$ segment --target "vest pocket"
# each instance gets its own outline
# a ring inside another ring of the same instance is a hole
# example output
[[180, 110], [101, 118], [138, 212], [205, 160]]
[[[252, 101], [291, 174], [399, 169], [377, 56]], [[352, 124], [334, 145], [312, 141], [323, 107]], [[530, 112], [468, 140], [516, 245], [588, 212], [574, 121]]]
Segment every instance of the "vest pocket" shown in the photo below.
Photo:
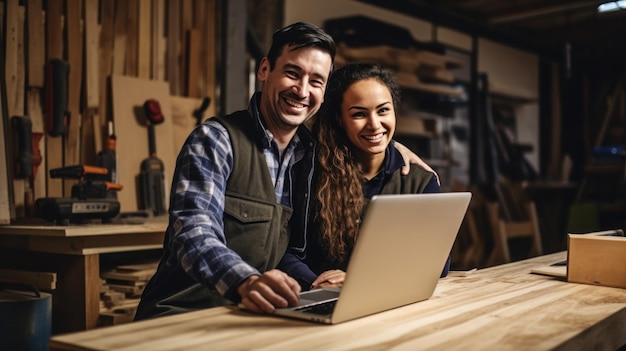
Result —
[[280, 218], [282, 214], [282, 210], [280, 206], [234, 197], [227, 195], [224, 212], [224, 229], [227, 246], [236, 252], [247, 262], [262, 272], [274, 268], [284, 253], [286, 239], [281, 232]]
[[244, 223], [264, 222], [268, 222], [272, 220], [273, 214], [274, 206], [269, 204], [265, 204], [253, 201], [230, 196], [226, 198], [224, 213], [232, 217], [237, 221]]

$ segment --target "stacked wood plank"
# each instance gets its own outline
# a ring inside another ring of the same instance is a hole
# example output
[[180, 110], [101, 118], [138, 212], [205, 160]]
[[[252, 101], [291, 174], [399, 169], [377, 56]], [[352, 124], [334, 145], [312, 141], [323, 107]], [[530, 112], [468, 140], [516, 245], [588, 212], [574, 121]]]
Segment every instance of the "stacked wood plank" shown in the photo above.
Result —
[[27, 284], [35, 287], [40, 290], [47, 291], [52, 291], [56, 289], [57, 279], [57, 274], [52, 272], [39, 272], [22, 270], [6, 269], [0, 269], [0, 280], [6, 282], [13, 282], [23, 284]]
[[455, 79], [452, 69], [461, 67], [461, 62], [456, 59], [439, 54], [423, 50], [411, 49], [402, 49], [385, 45], [365, 47], [350, 47], [341, 43], [338, 47], [336, 61], [338, 65], [354, 61], [368, 61], [381, 63], [391, 68], [395, 69], [399, 84], [403, 87], [432, 93], [454, 96], [461, 96], [463, 92], [453, 87]]
[[156, 270], [158, 262], [149, 262], [144, 264], [125, 265], [117, 266], [115, 269], [101, 272], [102, 283], [100, 297], [100, 313], [99, 324], [103, 326], [116, 325], [130, 322], [133, 320], [141, 295], [145, 286]]

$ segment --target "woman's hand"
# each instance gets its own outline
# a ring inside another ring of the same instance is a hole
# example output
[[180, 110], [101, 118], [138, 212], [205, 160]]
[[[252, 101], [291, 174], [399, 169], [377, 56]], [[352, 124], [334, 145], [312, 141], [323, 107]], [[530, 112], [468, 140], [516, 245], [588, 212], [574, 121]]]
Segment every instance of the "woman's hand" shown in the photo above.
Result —
[[341, 287], [345, 279], [346, 273], [341, 270], [330, 270], [324, 272], [318, 276], [311, 286], [311, 289], [322, 288], [337, 287]]

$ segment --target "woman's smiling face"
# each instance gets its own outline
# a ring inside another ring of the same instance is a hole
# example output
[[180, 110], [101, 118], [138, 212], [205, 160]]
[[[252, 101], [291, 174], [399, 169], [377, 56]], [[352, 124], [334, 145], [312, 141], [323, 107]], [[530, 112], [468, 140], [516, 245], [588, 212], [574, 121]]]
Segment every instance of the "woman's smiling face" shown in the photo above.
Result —
[[341, 107], [341, 116], [340, 121], [350, 142], [354, 145], [360, 157], [371, 157], [377, 155], [384, 158], [385, 151], [394, 134], [396, 125], [396, 117], [391, 93], [385, 84], [374, 78], [368, 78], [354, 83], [348, 87], [343, 96]]

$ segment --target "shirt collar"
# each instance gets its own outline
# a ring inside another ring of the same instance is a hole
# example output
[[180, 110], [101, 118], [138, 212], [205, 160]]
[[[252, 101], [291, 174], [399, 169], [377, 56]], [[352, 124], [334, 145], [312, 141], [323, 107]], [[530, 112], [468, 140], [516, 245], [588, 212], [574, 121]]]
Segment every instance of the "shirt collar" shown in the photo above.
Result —
[[385, 157], [382, 170], [375, 176], [371, 179], [365, 182], [364, 185], [363, 190], [365, 198], [369, 199], [373, 196], [380, 193], [392, 173], [402, 167], [404, 163], [401, 153], [396, 149], [393, 140], [392, 140], [387, 147], [385, 153]]
[[386, 155], [384, 163], [383, 169], [385, 173], [390, 174], [397, 170], [405, 165], [402, 155], [397, 149], [393, 140], [392, 140], [387, 147], [386, 151]]
[[261, 92], [257, 92], [252, 95], [248, 108], [248, 112], [255, 119], [258, 130], [263, 137], [261, 139], [262, 148], [266, 148], [270, 147], [273, 137], [272, 133], [266, 128], [261, 115], [259, 105], [261, 96]]
[[[252, 97], [249, 104], [248, 109], [249, 114], [254, 117], [257, 123], [257, 127], [260, 133], [263, 137], [261, 141], [263, 148], [269, 148], [274, 140], [273, 134], [267, 129], [261, 115], [259, 104], [261, 97], [261, 92], [255, 92]], [[311, 143], [313, 139], [311, 133], [305, 125], [300, 125], [294, 137], [290, 142], [295, 147], [299, 146], [303, 142], [307, 144]]]

